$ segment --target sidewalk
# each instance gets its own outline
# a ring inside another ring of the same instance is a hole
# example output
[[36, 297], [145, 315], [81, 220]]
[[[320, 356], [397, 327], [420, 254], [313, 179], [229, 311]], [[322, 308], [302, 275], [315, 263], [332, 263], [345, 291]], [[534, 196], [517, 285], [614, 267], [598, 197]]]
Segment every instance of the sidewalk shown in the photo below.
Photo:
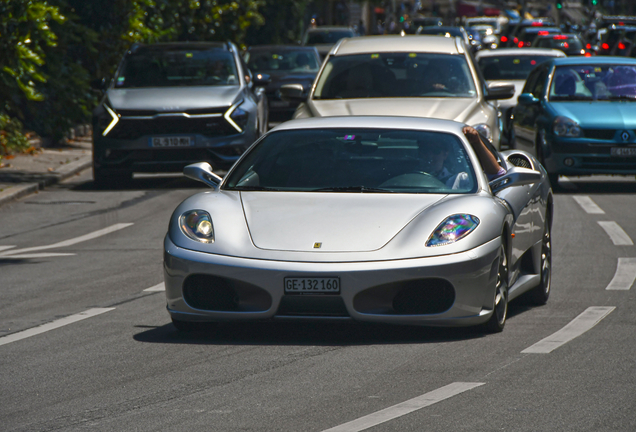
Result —
[[92, 140], [90, 136], [75, 138], [53, 148], [38, 148], [36, 144], [37, 151], [32, 154], [20, 154], [11, 159], [3, 158], [0, 162], [0, 205], [38, 191], [46, 187], [60, 182], [92, 166]]

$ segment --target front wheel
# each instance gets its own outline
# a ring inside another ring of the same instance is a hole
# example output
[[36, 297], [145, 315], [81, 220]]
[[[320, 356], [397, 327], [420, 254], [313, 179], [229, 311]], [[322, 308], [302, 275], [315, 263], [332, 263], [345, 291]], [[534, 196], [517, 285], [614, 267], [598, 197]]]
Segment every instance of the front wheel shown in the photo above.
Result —
[[502, 237], [502, 244], [500, 248], [498, 273], [496, 280], [492, 317], [485, 324], [485, 328], [488, 332], [493, 333], [502, 332], [506, 323], [508, 308], [508, 260], [505, 242], [505, 238]]
[[552, 249], [551, 241], [550, 222], [548, 218], [546, 218], [546, 224], [542, 241], [541, 256], [541, 264], [540, 275], [541, 277], [540, 284], [529, 293], [529, 298], [532, 303], [536, 305], [545, 305], [547, 302], [550, 294], [551, 284], [551, 274], [552, 264], [551, 253]]

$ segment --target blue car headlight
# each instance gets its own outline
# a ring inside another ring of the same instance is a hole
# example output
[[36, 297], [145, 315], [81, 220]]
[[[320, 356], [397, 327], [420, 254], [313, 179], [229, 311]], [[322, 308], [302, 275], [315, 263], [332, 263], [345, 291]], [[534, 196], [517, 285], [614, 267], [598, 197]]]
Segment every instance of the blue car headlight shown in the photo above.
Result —
[[434, 231], [426, 242], [426, 247], [432, 247], [452, 244], [462, 239], [472, 232], [480, 223], [479, 219], [475, 216], [467, 214], [458, 214], [447, 217]]
[[561, 137], [580, 137], [582, 133], [581, 129], [578, 123], [571, 119], [563, 116], [559, 116], [554, 119], [553, 125], [553, 131], [556, 136]]
[[208, 212], [201, 210], [191, 210], [184, 213], [180, 216], [179, 224], [182, 231], [186, 236], [194, 240], [204, 243], [214, 243], [214, 230], [211, 217]]

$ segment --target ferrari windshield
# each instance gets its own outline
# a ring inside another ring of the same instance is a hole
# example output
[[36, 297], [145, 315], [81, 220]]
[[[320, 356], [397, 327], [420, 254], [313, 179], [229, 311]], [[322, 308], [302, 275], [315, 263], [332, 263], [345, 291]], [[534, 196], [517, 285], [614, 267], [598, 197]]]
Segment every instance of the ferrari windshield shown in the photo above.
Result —
[[512, 56], [510, 55], [494, 56], [485, 56], [479, 59], [479, 66], [486, 80], [525, 80], [533, 69], [538, 65], [554, 57], [553, 56], [533, 55], [521, 55]]
[[144, 50], [127, 55], [123, 64], [115, 80], [115, 87], [122, 88], [161, 87], [186, 86], [206, 86], [239, 85], [238, 75], [234, 58], [231, 53], [223, 50], [163, 50], [156, 49], [152, 50]]
[[556, 68], [550, 89], [549, 98], [552, 101], [597, 101], [617, 100], [636, 101], [636, 65], [606, 64], [592, 64], [588, 65], [561, 66]]
[[461, 55], [423, 53], [373, 53], [330, 57], [318, 79], [313, 97], [315, 99], [389, 98], [400, 97], [456, 97], [473, 98], [477, 95], [473, 78], [465, 57]]
[[280, 131], [271, 133], [255, 146], [233, 169], [222, 187], [227, 190], [260, 191], [352, 192], [365, 193], [466, 193], [475, 192], [477, 184], [474, 171], [461, 140], [455, 135], [448, 133], [410, 130], [349, 128], [351, 129], [313, 129]]

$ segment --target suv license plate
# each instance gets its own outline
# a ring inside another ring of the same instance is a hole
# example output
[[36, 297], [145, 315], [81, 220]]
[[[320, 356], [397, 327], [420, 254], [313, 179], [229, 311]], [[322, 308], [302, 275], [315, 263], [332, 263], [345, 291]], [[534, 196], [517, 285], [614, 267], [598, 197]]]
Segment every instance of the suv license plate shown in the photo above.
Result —
[[636, 156], [636, 147], [612, 147], [611, 150], [611, 156]]
[[284, 279], [285, 294], [303, 294], [307, 293], [320, 294], [336, 294], [340, 292], [340, 282], [339, 278], [293, 278], [289, 277]]
[[194, 145], [194, 137], [151, 137], [150, 140], [150, 145], [153, 147], [186, 147]]

